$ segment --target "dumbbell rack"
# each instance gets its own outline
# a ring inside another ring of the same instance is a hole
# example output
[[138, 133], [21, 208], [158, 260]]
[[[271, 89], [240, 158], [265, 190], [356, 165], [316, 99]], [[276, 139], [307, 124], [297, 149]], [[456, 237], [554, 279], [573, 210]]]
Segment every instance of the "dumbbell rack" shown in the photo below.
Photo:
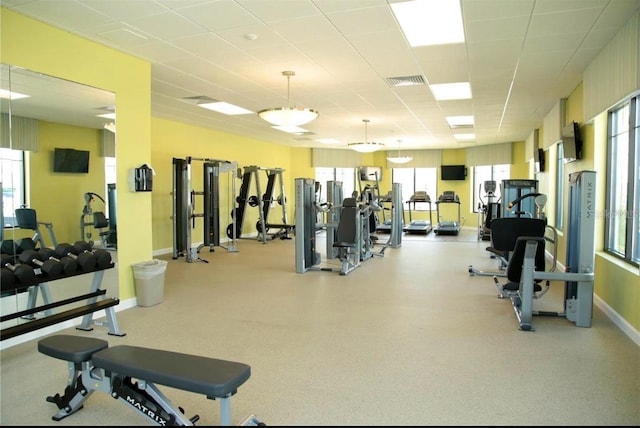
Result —
[[[119, 303], [119, 298], [106, 298], [106, 290], [100, 288], [102, 284], [105, 270], [115, 267], [113, 261], [109, 266], [92, 270], [78, 271], [72, 274], [65, 274], [52, 278], [46, 278], [36, 268], [38, 282], [32, 284], [15, 287], [17, 293], [26, 288], [29, 294], [27, 300], [27, 309], [0, 316], [0, 322], [21, 318], [28, 321], [10, 327], [4, 328], [0, 331], [0, 340], [10, 339], [19, 335], [75, 318], [83, 316], [81, 324], [76, 328], [80, 330], [91, 331], [94, 325], [101, 325], [108, 326], [110, 335], [121, 336], [126, 335], [120, 331], [113, 307]], [[90, 289], [88, 293], [53, 302], [49, 282], [84, 274], [93, 273]], [[86, 300], [85, 305], [57, 313], [53, 310], [58, 307]], [[104, 309], [107, 321], [93, 321], [93, 313]], [[36, 306], [38, 291], [42, 294], [43, 305]], [[45, 317], [35, 318], [34, 315], [42, 311]]]

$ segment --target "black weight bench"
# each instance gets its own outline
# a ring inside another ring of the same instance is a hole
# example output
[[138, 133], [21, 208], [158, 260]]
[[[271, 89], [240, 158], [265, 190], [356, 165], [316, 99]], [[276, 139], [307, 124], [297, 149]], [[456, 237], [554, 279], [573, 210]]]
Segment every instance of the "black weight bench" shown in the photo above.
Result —
[[[231, 414], [230, 399], [237, 391], [238, 387], [248, 380], [251, 374], [250, 366], [241, 363], [168, 351], [125, 345], [110, 346], [106, 340], [69, 335], [55, 335], [38, 341], [38, 351], [51, 357], [67, 361], [70, 374], [68, 383], [63, 396], [58, 395], [47, 397], [47, 401], [56, 404], [61, 411], [51, 418], [58, 421], [80, 410], [87, 399], [96, 390], [105, 392], [129, 405], [159, 425], [191, 426], [195, 424], [199, 417], [186, 418], [180, 408], [173, 405], [167, 397], [157, 388], [156, 384], [205, 395], [209, 399], [220, 399], [220, 425], [231, 425]], [[264, 425], [252, 416], [243, 419], [243, 425]]]

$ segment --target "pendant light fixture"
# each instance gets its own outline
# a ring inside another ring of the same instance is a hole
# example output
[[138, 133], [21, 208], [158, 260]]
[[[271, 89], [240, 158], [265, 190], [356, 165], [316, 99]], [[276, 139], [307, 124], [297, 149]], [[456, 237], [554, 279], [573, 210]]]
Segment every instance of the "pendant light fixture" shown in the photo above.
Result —
[[410, 162], [413, 158], [410, 156], [401, 156], [400, 153], [400, 148], [401, 140], [398, 140], [398, 146], [397, 155], [395, 156], [387, 156], [388, 161], [393, 163], [402, 164]]
[[315, 110], [303, 107], [291, 106], [290, 101], [290, 78], [295, 75], [295, 71], [283, 71], [281, 74], [287, 78], [287, 106], [265, 109], [258, 112], [259, 117], [275, 126], [285, 127], [289, 128], [296, 127], [306, 124], [317, 118], [320, 114]]
[[384, 146], [382, 143], [372, 142], [367, 142], [367, 125], [369, 122], [368, 118], [362, 120], [365, 124], [365, 138], [364, 142], [348, 143], [348, 147], [358, 152], [365, 153], [369, 153], [374, 152], [380, 149]]

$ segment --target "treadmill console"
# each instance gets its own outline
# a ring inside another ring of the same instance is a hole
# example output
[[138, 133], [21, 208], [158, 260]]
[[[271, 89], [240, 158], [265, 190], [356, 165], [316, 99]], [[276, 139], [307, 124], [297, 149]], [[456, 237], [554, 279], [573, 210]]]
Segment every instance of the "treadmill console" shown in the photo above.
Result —
[[443, 191], [439, 198], [439, 202], [459, 202], [459, 199], [455, 191]]

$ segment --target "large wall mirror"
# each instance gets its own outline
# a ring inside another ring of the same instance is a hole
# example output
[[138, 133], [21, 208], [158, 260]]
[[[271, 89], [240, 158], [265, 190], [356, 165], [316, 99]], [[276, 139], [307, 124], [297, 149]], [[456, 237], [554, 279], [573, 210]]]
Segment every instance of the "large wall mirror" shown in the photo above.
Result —
[[[1, 309], [3, 315], [25, 309], [29, 305], [34, 305], [29, 299], [36, 298], [36, 306], [51, 300], [57, 301], [89, 292], [95, 273], [82, 274], [46, 281], [48, 290], [13, 286], [7, 268], [15, 270], [21, 263], [28, 264], [26, 257], [20, 258], [20, 253], [29, 248], [33, 241], [37, 248], [44, 247], [55, 249], [66, 243], [73, 245], [78, 241], [92, 242], [95, 247], [107, 250], [117, 263], [117, 237], [115, 153], [115, 93], [6, 64], [0, 64], [0, 151], [1, 159], [0, 166], [2, 194], [2, 239], [3, 265]], [[101, 288], [107, 289], [107, 296], [118, 297], [118, 281], [117, 268], [104, 270]], [[1, 322], [2, 328], [21, 322], [29, 322], [33, 316]], [[35, 214], [37, 230], [33, 229], [26, 214]], [[29, 275], [26, 269], [18, 271], [19, 275]], [[15, 263], [7, 264], [12, 256]]]

